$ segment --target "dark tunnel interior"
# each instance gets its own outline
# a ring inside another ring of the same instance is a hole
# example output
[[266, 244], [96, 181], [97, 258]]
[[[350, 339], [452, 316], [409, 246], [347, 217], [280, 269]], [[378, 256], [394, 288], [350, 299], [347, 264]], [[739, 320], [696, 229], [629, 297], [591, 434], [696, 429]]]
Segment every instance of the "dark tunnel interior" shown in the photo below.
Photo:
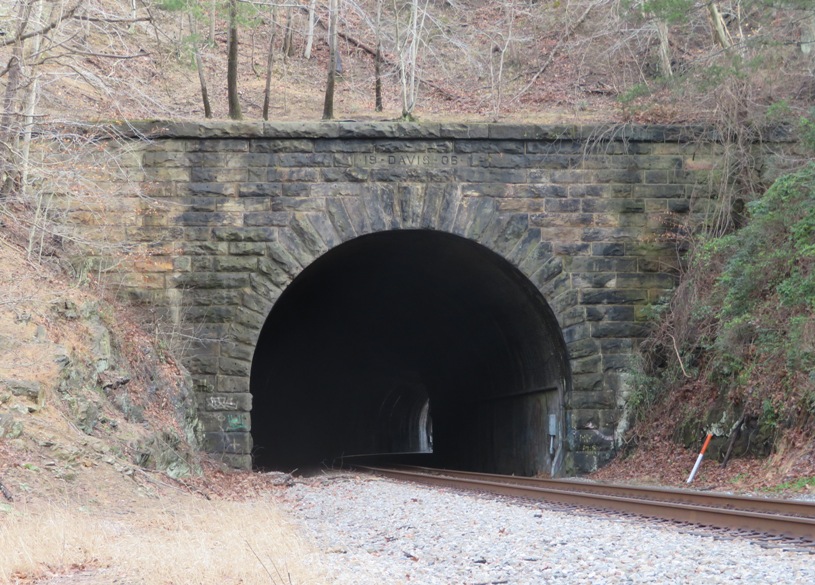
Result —
[[318, 464], [335, 465], [345, 457], [375, 453], [425, 453], [430, 464], [465, 469], [527, 475], [549, 473], [557, 466], [562, 438], [562, 396], [571, 380], [565, 346], [556, 318], [538, 290], [508, 261], [481, 245], [458, 236], [430, 230], [402, 230], [365, 235], [338, 246], [312, 263], [289, 285], [273, 307], [260, 334], [251, 370], [253, 456], [256, 468], [288, 470]]

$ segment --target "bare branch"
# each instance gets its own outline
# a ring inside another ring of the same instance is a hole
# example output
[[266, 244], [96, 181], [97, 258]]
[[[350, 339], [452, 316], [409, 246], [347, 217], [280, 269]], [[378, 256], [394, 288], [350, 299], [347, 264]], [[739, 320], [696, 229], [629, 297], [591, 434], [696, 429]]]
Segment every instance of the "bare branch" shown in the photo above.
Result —
[[77, 55], [97, 57], [112, 59], [124, 60], [143, 57], [149, 57], [150, 54], [143, 50], [139, 53], [131, 55], [121, 55], [101, 53], [83, 52], [84, 51], [71, 50], [71, 54]]
[[139, 22], [152, 22], [153, 20], [152, 16], [131, 18], [127, 19], [111, 18], [103, 18], [91, 17], [84, 15], [76, 15], [72, 18], [81, 21], [120, 24], [127, 24]]
[[584, 22], [589, 14], [598, 4], [590, 4], [577, 20], [561, 37], [558, 41], [556, 45], [549, 54], [547, 59], [544, 63], [533, 76], [532, 78], [522, 90], [518, 92], [514, 98], [509, 102], [514, 103], [527, 91], [548, 68], [552, 63], [563, 45], [575, 32], [578, 27]]
[[10, 38], [0, 40], [0, 47], [5, 47], [30, 38], [45, 34], [61, 24], [65, 19], [73, 18], [75, 13], [81, 6], [85, 0], [77, 0], [77, 4], [61, 13], [60, 16], [43, 27], [37, 30], [26, 33], [20, 34]]

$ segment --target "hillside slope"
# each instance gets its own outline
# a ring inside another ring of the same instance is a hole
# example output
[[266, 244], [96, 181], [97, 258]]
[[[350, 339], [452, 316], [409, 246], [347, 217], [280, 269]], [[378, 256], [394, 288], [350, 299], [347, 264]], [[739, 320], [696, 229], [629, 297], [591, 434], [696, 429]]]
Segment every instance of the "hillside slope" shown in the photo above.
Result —
[[128, 311], [89, 283], [80, 284], [49, 265], [29, 261], [8, 218], [3, 216], [4, 231], [0, 233], [0, 501], [0, 583], [101, 583], [124, 582], [138, 584], [268, 582], [268, 573], [253, 551], [263, 551], [264, 558], [289, 573], [294, 583], [327, 582], [317, 552], [300, 537], [277, 508], [275, 497], [290, 479], [273, 475], [224, 473], [216, 462], [203, 460], [195, 450], [195, 410], [186, 377], [157, 338], [138, 327]]
[[684, 457], [686, 466], [692, 465], [694, 453], [709, 432], [713, 437], [707, 457], [721, 467], [707, 469], [711, 477], [704, 479], [781, 490], [790, 488], [815, 493], [815, 163], [811, 163], [778, 179], [766, 193], [746, 206], [743, 226], [718, 237], [696, 237], [681, 284], [655, 323], [655, 331], [643, 345], [643, 362], [628, 400], [628, 409], [637, 423], [626, 438], [635, 452], [629, 466], [619, 462], [615, 471], [606, 470], [600, 475], [637, 472], [637, 465], [644, 465], [656, 481], [675, 483], [679, 479], [671, 469], [659, 469], [664, 461]]
[[[338, 118], [371, 117], [392, 119], [402, 114], [402, 96], [415, 90], [416, 104], [412, 113], [420, 117], [480, 117], [554, 121], [602, 120], [606, 122], [703, 120], [731, 124], [757, 120], [779, 102], [804, 112], [815, 96], [810, 37], [815, 29], [813, 8], [800, 0], [782, 0], [769, 11], [762, 0], [722, 3], [723, 25], [732, 46], [724, 50], [716, 40], [707, 5], [670, 0], [620, 10], [618, 3], [593, 0], [547, 3], [520, 0], [425, 2], [414, 34], [407, 3], [384, 3], [378, 27], [374, 0], [340, 3], [338, 49], [341, 63], [334, 108]], [[47, 3], [31, 2], [26, 17], [18, 1], [0, 8], [4, 34], [0, 43], [0, 82], [5, 85], [4, 110], [32, 116], [39, 123], [82, 120], [204, 117], [196, 55], [197, 51], [215, 118], [227, 117], [227, 1], [149, 0], [134, 4], [128, 0], [59, 0]], [[261, 118], [269, 52], [271, 47], [270, 119], [319, 119], [322, 114], [328, 59], [326, 2], [317, 2], [309, 58], [305, 57], [309, 26], [309, 2], [239, 2], [237, 86], [244, 118]], [[375, 61], [377, 38], [381, 43], [381, 75], [384, 112], [375, 112]], [[13, 52], [22, 48], [23, 64], [14, 81]], [[15, 50], [14, 30], [22, 30], [27, 41]]]

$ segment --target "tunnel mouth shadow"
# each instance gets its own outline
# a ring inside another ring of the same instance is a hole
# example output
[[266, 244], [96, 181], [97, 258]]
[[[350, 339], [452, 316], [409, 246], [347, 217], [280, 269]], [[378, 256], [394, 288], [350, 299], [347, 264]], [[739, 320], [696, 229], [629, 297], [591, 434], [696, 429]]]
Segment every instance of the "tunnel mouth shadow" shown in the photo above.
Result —
[[255, 468], [285, 470], [314, 465], [333, 465], [347, 457], [377, 453], [416, 453], [435, 465], [491, 472], [533, 475], [557, 473], [563, 442], [562, 403], [571, 381], [565, 343], [555, 315], [539, 291], [515, 266], [483, 245], [459, 236], [433, 230], [398, 230], [364, 235], [337, 246], [306, 267], [289, 285], [272, 308], [261, 331], [254, 354], [251, 371], [253, 458]]

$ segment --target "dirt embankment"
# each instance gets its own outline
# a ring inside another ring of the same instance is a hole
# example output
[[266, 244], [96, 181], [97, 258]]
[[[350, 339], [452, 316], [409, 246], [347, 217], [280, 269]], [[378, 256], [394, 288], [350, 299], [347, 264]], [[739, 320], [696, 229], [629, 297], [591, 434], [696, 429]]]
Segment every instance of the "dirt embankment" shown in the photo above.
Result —
[[124, 308], [51, 269], [27, 260], [24, 250], [0, 234], [0, 482], [0, 583], [99, 584], [116, 582], [139, 583], [288, 583], [325, 582], [318, 555], [277, 508], [275, 499], [282, 488], [272, 475], [222, 473], [215, 462], [203, 460], [194, 450], [195, 411], [187, 378], [156, 338], [139, 327]]

